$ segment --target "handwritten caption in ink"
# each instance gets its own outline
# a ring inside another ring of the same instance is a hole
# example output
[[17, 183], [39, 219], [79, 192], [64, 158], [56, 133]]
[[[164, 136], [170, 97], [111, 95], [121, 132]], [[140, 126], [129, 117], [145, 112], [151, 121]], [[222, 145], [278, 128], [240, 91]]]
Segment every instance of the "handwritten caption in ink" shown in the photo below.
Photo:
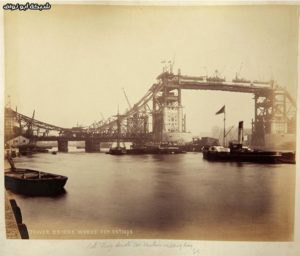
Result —
[[189, 250], [190, 255], [194, 255], [196, 256], [200, 255], [200, 249], [196, 247], [191, 243], [184, 241], [186, 242], [172, 241], [162, 241], [164, 242], [154, 240], [148, 241], [144, 241], [133, 240], [129, 241], [109, 241], [111, 242], [103, 241], [98, 241], [92, 242], [87, 245], [87, 249], [93, 250], [97, 248], [107, 250], [105, 251], [110, 252], [115, 249], [136, 248], [147, 248], [168, 249], [178, 250], [180, 251], [185, 250]]

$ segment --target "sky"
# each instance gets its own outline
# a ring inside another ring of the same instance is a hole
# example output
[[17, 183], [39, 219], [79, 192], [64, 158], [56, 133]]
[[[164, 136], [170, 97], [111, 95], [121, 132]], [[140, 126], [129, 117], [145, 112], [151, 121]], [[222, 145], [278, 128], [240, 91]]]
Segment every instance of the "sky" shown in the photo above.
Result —
[[[66, 128], [81, 125], [88, 125], [100, 120], [102, 115], [106, 118], [116, 114], [118, 106], [123, 113], [128, 106], [122, 90], [124, 88], [132, 105], [138, 101], [156, 81], [156, 77], [162, 72], [162, 60], [175, 60], [174, 71], [180, 68], [183, 75], [212, 75], [216, 69], [229, 80], [233, 79], [236, 72], [240, 72], [240, 76], [252, 80], [264, 80], [275, 79], [280, 86], [286, 87], [296, 100], [297, 88], [298, 11], [296, 6], [219, 6], [173, 7], [112, 6], [90, 5], [53, 5], [50, 11], [4, 11], [5, 78], [5, 99], [10, 95], [11, 106], [23, 114], [31, 116], [34, 109], [36, 119]], [[253, 95], [249, 94], [209, 91], [191, 91], [182, 92], [182, 102], [187, 118], [187, 130], [195, 134], [210, 132], [214, 126], [223, 126], [223, 116], [214, 114], [226, 104], [227, 126], [236, 125], [243, 119], [246, 127], [250, 128], [251, 120], [254, 116], [254, 106]]]

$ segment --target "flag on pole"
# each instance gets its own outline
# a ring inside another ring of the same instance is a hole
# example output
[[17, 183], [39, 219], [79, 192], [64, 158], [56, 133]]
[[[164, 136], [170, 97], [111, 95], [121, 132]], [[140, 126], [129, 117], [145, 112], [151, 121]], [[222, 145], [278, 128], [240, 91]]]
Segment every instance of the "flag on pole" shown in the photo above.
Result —
[[220, 110], [216, 112], [216, 115], [223, 113], [225, 113], [225, 104]]

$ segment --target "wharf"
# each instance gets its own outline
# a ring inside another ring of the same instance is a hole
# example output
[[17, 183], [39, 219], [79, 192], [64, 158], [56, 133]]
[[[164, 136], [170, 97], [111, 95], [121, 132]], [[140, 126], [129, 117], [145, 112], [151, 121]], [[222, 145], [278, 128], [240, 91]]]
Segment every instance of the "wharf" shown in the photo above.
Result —
[[22, 239], [15, 216], [11, 205], [9, 200], [11, 199], [9, 194], [6, 190], [5, 193], [5, 217], [6, 235], [7, 239]]
[[[7, 239], [27, 239], [29, 238], [28, 231], [26, 226], [22, 221], [22, 217], [21, 210], [18, 206], [11, 193], [7, 190], [5, 190], [4, 201], [5, 199], [5, 221], [6, 235]], [[7, 160], [5, 158], [4, 163], [4, 170], [5, 172], [10, 170], [10, 166]]]

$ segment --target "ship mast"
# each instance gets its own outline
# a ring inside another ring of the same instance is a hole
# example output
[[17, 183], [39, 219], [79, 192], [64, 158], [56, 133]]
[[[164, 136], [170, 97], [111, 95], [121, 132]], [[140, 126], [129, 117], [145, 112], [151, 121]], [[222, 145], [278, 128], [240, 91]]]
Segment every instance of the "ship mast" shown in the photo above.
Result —
[[121, 131], [120, 126], [120, 120], [119, 109], [119, 105], [118, 105], [117, 120], [117, 148], [121, 147], [120, 146], [120, 129]]
[[224, 109], [224, 123], [223, 138], [223, 145], [225, 148], [226, 144], [226, 120], [225, 107]]

